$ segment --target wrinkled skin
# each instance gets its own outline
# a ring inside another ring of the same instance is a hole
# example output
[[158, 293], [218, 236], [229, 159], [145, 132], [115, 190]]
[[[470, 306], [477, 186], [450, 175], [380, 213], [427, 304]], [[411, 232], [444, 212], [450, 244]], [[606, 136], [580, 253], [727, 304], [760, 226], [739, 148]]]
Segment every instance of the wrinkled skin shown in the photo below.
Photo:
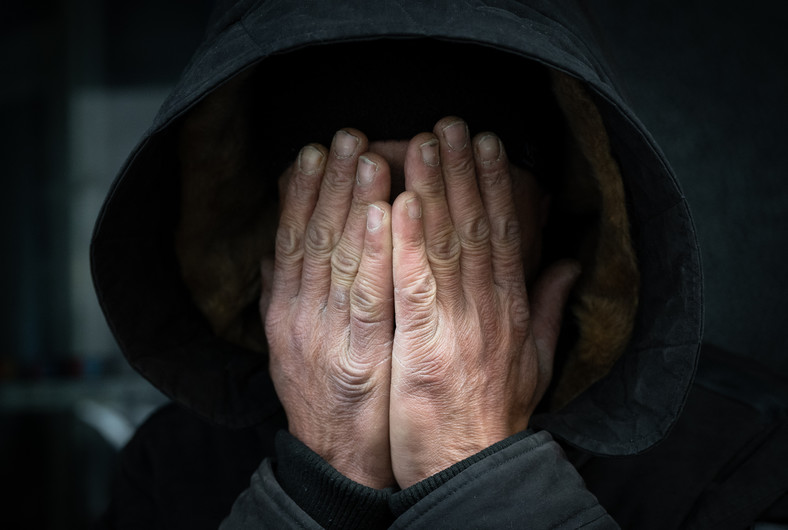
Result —
[[368, 142], [362, 132], [350, 128], [337, 132], [330, 149], [317, 145], [305, 146], [283, 180], [284, 196], [273, 271], [263, 270], [264, 288], [261, 304], [270, 348], [272, 377], [288, 418], [290, 432], [350, 479], [371, 487], [408, 487], [527, 427], [530, 416], [548, 386], [563, 307], [580, 268], [570, 261], [551, 264], [534, 279], [540, 260], [541, 234], [549, 202], [529, 172], [510, 165], [498, 137], [488, 132], [470, 139], [466, 124], [456, 116], [439, 120], [432, 133], [420, 133], [408, 142]]

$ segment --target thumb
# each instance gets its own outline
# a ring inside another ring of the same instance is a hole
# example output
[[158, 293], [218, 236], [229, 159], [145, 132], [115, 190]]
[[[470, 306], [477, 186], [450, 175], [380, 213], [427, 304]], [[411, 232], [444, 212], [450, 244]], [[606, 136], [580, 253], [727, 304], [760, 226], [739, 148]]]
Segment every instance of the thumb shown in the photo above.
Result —
[[538, 386], [540, 396], [547, 389], [552, 373], [555, 351], [561, 327], [564, 308], [570, 292], [581, 273], [581, 266], [576, 260], [564, 259], [551, 264], [540, 276], [534, 285], [533, 292], [530, 296], [531, 301], [532, 333], [537, 350], [540, 376]]
[[261, 294], [259, 304], [259, 310], [263, 322], [265, 322], [267, 312], [271, 302], [274, 271], [274, 260], [270, 257], [263, 257], [260, 262], [261, 284]]

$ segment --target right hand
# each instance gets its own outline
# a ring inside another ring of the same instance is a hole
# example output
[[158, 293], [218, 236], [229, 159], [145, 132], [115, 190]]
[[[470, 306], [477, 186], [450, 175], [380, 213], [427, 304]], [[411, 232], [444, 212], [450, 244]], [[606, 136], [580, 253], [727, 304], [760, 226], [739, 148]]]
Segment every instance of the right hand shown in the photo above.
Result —
[[[360, 156], [368, 148], [367, 138], [357, 130], [345, 129], [336, 133], [330, 150], [314, 143], [303, 148], [296, 163], [290, 168], [277, 239], [272, 283], [265, 286], [261, 304], [269, 346], [271, 374], [277, 393], [285, 409], [290, 432], [347, 477], [368, 487], [383, 488], [394, 484], [390, 454], [388, 413], [394, 317], [391, 259], [391, 211], [387, 202], [391, 180], [388, 165], [382, 157], [370, 153]], [[373, 181], [362, 178], [370, 168]]]
[[500, 141], [494, 134], [482, 134], [471, 140], [465, 121], [449, 116], [437, 122], [433, 134], [421, 133], [410, 142], [405, 163], [406, 192], [397, 197], [392, 209], [393, 271], [396, 328], [392, 357], [390, 424], [393, 468], [399, 487], [406, 488], [527, 428], [532, 413], [549, 385], [564, 303], [580, 268], [572, 261], [559, 261], [542, 272], [529, 293], [526, 288], [526, 264], [539, 262], [543, 194], [539, 189], [513, 184], [512, 170]]

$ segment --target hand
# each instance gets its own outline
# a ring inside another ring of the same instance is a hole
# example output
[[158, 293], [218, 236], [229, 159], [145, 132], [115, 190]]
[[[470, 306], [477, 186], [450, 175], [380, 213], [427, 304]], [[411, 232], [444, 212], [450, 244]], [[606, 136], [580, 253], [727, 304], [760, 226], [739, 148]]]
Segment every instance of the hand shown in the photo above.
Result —
[[[432, 475], [527, 427], [529, 418], [549, 383], [564, 302], [579, 270], [575, 263], [563, 262], [550, 267], [536, 283], [531, 301], [527, 294], [523, 264], [536, 249], [521, 244], [537, 241], [539, 212], [527, 211], [518, 213], [517, 209], [535, 210], [542, 201], [526, 196], [515, 205], [508, 161], [498, 138], [491, 134], [478, 135], [471, 143], [465, 123], [457, 118], [445, 118], [434, 127], [434, 134], [419, 134], [409, 144], [405, 162], [406, 191], [397, 198], [392, 208], [394, 298], [396, 327], [392, 357], [390, 419], [391, 460], [397, 483], [404, 488]], [[520, 218], [530, 224], [522, 227]]]
[[347, 128], [335, 135], [330, 151], [319, 145], [304, 146], [295, 165], [287, 172], [286, 193], [277, 234], [273, 279], [263, 293], [261, 303], [269, 346], [271, 375], [278, 395], [286, 411], [290, 432], [344, 475], [369, 487], [382, 488], [393, 484], [390, 455], [388, 415], [393, 324], [390, 206], [384, 202], [389, 197], [390, 177], [386, 160], [370, 152], [362, 157], [368, 142], [361, 132]]

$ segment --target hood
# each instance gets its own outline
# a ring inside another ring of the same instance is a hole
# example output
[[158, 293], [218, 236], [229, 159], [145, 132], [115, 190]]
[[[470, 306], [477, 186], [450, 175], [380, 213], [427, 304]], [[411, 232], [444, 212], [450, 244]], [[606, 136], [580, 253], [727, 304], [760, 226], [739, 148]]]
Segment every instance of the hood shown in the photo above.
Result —
[[[530, 167], [554, 196], [545, 255], [580, 259], [584, 269], [565, 318], [552, 388], [532, 421], [566, 443], [595, 454], [618, 455], [639, 453], [665, 437], [680, 413], [694, 375], [702, 329], [702, 285], [699, 252], [689, 208], [667, 161], [619, 92], [579, 6], [572, 2], [520, 1], [248, 1], [220, 4], [204, 41], [110, 189], [96, 225], [91, 248], [92, 271], [98, 297], [112, 331], [129, 363], [164, 393], [214, 422], [234, 427], [252, 425], [280, 409], [267, 369], [266, 344], [259, 313], [260, 261], [271, 257], [277, 212], [277, 176], [304, 143], [329, 143], [334, 129], [356, 126], [372, 139], [410, 138], [448, 113], [464, 117], [474, 133], [488, 128], [500, 134], [508, 150]], [[463, 90], [436, 87], [436, 72], [462, 72]], [[493, 77], [496, 97], [480, 99]]]

